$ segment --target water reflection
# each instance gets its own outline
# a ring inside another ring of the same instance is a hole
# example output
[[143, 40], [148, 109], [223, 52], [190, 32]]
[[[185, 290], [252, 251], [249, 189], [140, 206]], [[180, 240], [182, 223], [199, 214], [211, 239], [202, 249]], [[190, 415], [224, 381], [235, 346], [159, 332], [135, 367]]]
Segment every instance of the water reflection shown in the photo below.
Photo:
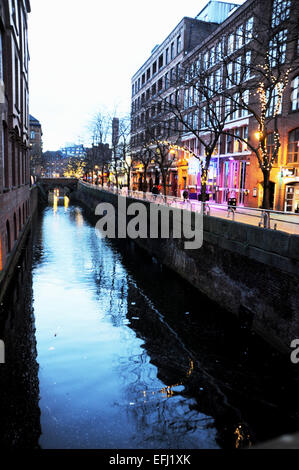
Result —
[[[37, 371], [34, 353], [32, 313], [32, 293], [30, 283], [26, 303], [27, 318], [31, 319], [26, 330], [31, 348], [30, 384], [34, 384], [25, 395], [30, 407], [33, 436], [27, 446], [35, 446], [41, 430], [39, 443], [42, 448], [155, 448], [191, 449], [195, 448], [244, 447], [282, 432], [299, 429], [298, 384], [283, 360], [254, 336], [241, 329], [236, 320], [193, 290], [190, 286], [154, 261], [132, 243], [107, 241], [96, 236], [93, 224], [89, 223], [81, 208], [73, 206], [56, 195], [36, 226], [36, 240], [34, 246], [33, 281], [34, 304], [41, 418], [39, 423]], [[25, 269], [10, 298], [17, 302], [22, 292]], [[12, 319], [15, 310], [10, 308]]]
[[5, 342], [6, 363], [0, 366], [0, 449], [37, 448], [39, 437], [41, 432], [40, 423], [38, 371], [34, 319], [32, 307], [32, 274], [31, 269], [32, 251], [31, 238], [29, 238], [27, 248], [23, 250], [17, 269], [0, 307], [0, 336]]

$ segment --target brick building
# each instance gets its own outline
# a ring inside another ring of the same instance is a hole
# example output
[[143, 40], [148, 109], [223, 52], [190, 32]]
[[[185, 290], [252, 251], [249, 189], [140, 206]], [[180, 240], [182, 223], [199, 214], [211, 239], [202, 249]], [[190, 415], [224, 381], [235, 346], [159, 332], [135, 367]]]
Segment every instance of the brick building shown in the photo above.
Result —
[[[236, 6], [231, 3], [223, 3], [223, 8], [217, 11], [218, 2], [211, 1], [209, 5], [216, 4], [216, 8], [209, 9], [208, 21], [204, 21], [205, 16], [202, 11], [195, 19], [186, 17], [181, 20], [181, 21], [160, 45], [156, 46], [147, 60], [132, 77], [132, 108], [131, 112], [132, 128], [131, 142], [132, 150], [132, 154], [137, 153], [144, 139], [146, 121], [151, 117], [160, 114], [159, 106], [156, 102], [156, 98], [163, 93], [171, 94], [172, 90], [171, 85], [178, 73], [179, 68], [186, 54], [194, 49], [195, 46], [200, 43], [217, 28], [219, 21], [223, 21], [224, 17]], [[138, 186], [142, 169], [137, 164], [132, 173], [133, 177], [133, 186]], [[151, 186], [156, 171], [153, 167], [149, 167], [147, 180], [150, 186]], [[177, 172], [174, 170], [169, 186], [176, 187]]]
[[[248, 108], [234, 109], [226, 121], [224, 131], [230, 130], [235, 136], [240, 136], [249, 142], [257, 141], [258, 121], [249, 110], [254, 108], [255, 95], [258, 85], [253, 76], [246, 77], [241, 75], [240, 67], [249, 62], [248, 68], [254, 76], [256, 54], [254, 50], [257, 46], [261, 47], [261, 56], [271, 50], [271, 44], [263, 49], [257, 38], [266, 37], [265, 45], [270, 37], [278, 36], [280, 53], [278, 66], [282, 68], [285, 64], [290, 65], [289, 83], [284, 92], [277, 119], [277, 123], [281, 145], [270, 174], [270, 206], [277, 210], [295, 211], [299, 207], [298, 140], [299, 111], [298, 78], [299, 71], [298, 40], [298, 5], [295, 1], [285, 0], [248, 0], [238, 8], [200, 45], [185, 57], [185, 64], [201, 60], [202, 67], [207, 60], [209, 74], [216, 84], [218, 74], [224, 97], [229, 89], [233, 95], [237, 90], [236, 84], [231, 77], [239, 75], [249, 86], [242, 84], [243, 91], [247, 89]], [[227, 203], [229, 197], [236, 197], [238, 206], [261, 207], [263, 198], [263, 175], [256, 156], [245, 142], [231, 136], [222, 135], [218, 147], [210, 166], [209, 177], [209, 186], [210, 198], [219, 203]], [[272, 96], [267, 108], [269, 122], [267, 130], [267, 145], [270, 155], [274, 144], [274, 119], [271, 120], [271, 109], [277, 102], [277, 96]], [[191, 134], [186, 133], [182, 138], [182, 143], [203, 156], [202, 149], [198, 148], [198, 144]], [[189, 175], [189, 183], [200, 187], [199, 174]], [[181, 170], [186, 176], [188, 172], [188, 156], [185, 152]], [[264, 30], [266, 24], [271, 25], [269, 32]], [[192, 113], [192, 106], [187, 107], [186, 113]], [[225, 97], [221, 106], [226, 107]], [[237, 63], [238, 56], [244, 60]], [[217, 54], [218, 47], [222, 52]]]
[[[268, 124], [266, 143], [268, 153], [271, 157], [275, 147], [275, 131], [274, 124], [278, 126], [281, 147], [273, 162], [273, 167], [270, 174], [270, 206], [278, 210], [296, 211], [299, 206], [298, 140], [299, 136], [299, 116], [298, 29], [298, 3], [294, 0], [247, 0], [241, 5], [228, 5], [226, 11], [219, 2], [210, 1], [196, 18], [210, 22], [210, 30], [206, 29], [200, 40], [190, 48], [186, 47], [179, 60], [181, 71], [190, 68], [204, 69], [213, 97], [219, 96], [219, 109], [222, 116], [228, 108], [232, 110], [225, 118], [225, 125], [211, 159], [208, 175], [208, 191], [210, 200], [220, 203], [226, 204], [229, 198], [236, 197], [238, 205], [260, 207], [263, 199], [263, 175], [252, 147], [259, 130], [258, 121], [253, 113], [258, 83], [254, 79], [253, 67], [268, 50], [272, 61], [277, 61], [277, 68], [290, 65], [289, 81], [283, 94], [276, 120]], [[198, 162], [192, 153], [204, 160], [205, 155], [203, 146], [193, 133], [188, 131], [184, 123], [178, 122], [176, 126], [179, 137], [159, 129], [161, 137], [179, 145], [174, 146], [176, 155], [169, 177], [169, 193], [180, 195], [185, 188], [196, 196], [200, 192], [201, 178]], [[200, 99], [199, 94], [195, 95], [194, 87], [185, 85], [179, 87], [179, 104], [186, 123], [196, 122], [201, 136], [208, 135], [211, 128], [204, 113], [204, 109], [197, 106]], [[137, 98], [141, 98], [141, 107], [136, 99], [136, 80], [141, 71], [144, 75], [147, 63], [133, 78], [132, 115], [132, 148], [137, 152], [143, 138], [142, 133], [146, 125], [146, 117], [151, 118], [146, 112], [147, 82], [143, 84], [142, 91], [137, 87]], [[160, 92], [159, 98], [161, 102], [172, 101], [171, 95], [174, 90], [165, 86], [168, 77], [164, 76], [164, 85]], [[235, 97], [242, 86], [243, 100], [248, 106], [232, 107], [229, 96]], [[268, 101], [267, 113], [274, 110], [278, 102], [278, 93], [274, 90]], [[135, 187], [138, 180], [137, 174], [143, 172], [142, 165], [135, 167]], [[148, 98], [153, 101], [155, 96], [148, 91]], [[169, 120], [169, 114], [164, 116], [162, 111], [161, 119]], [[248, 76], [243, 72], [247, 70], [251, 70]], [[171, 184], [171, 180], [176, 179], [176, 185]], [[240, 87], [235, 86], [238, 78]]]
[[1, 131], [2, 135], [0, 175], [0, 270], [4, 267], [9, 255], [18, 239], [30, 214], [29, 187], [30, 182], [29, 165], [29, 135], [28, 90], [28, 66], [29, 58], [27, 40], [27, 16], [30, 11], [30, 5], [29, 0], [0, 0], [0, 85]]

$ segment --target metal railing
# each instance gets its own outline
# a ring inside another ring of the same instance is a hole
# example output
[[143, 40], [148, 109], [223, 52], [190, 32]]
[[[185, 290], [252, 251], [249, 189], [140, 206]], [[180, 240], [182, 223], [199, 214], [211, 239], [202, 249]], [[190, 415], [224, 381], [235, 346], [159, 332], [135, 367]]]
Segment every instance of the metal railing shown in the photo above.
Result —
[[282, 231], [294, 234], [299, 235], [299, 214], [286, 212], [247, 207], [240, 206], [234, 207], [224, 204], [218, 204], [210, 201], [205, 203], [194, 200], [184, 199], [181, 197], [177, 197], [147, 192], [128, 190], [126, 187], [121, 189], [87, 183], [80, 181], [79, 183], [89, 188], [105, 191], [122, 196], [130, 197], [137, 200], [145, 200], [149, 202], [166, 205], [172, 207], [189, 210], [195, 212], [202, 212], [207, 216], [230, 219], [233, 221], [257, 226], [263, 228]]

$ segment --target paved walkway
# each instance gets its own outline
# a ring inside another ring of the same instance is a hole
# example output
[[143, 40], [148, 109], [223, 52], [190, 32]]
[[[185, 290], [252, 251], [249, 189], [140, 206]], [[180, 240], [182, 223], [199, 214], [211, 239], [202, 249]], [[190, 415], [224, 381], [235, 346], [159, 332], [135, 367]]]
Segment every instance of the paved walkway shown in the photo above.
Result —
[[[212, 203], [206, 203], [206, 204], [206, 211], [207, 215], [234, 221], [246, 224], [264, 227], [289, 233], [299, 235], [299, 214], [290, 213], [275, 211], [265, 211], [264, 210], [238, 206], [235, 210], [229, 210], [227, 205]], [[129, 196], [135, 199], [147, 200], [159, 204], [166, 204], [171, 207], [171, 206], [200, 212], [202, 207], [202, 203], [195, 200], [189, 200], [185, 201], [181, 198], [169, 196], [166, 197], [161, 195], [156, 196], [151, 193], [146, 193], [138, 191], [128, 191], [127, 188], [119, 189], [114, 189], [94, 185], [80, 181], [80, 184], [100, 190], [107, 191], [124, 196]], [[265, 222], [265, 214], [268, 218], [268, 222]]]

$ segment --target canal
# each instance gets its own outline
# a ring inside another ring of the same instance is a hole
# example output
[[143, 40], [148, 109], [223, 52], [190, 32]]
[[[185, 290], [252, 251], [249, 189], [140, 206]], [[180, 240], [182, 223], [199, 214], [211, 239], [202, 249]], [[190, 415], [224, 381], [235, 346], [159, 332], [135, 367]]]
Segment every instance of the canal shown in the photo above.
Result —
[[102, 238], [82, 208], [54, 195], [52, 204], [42, 210], [33, 224], [32, 237], [23, 253], [8, 292], [1, 305], [0, 338], [4, 338], [6, 349], [6, 363], [0, 370], [1, 404], [1, 446], [52, 449], [207, 449], [246, 447], [286, 432], [299, 431], [298, 380], [297, 367], [266, 344], [237, 319], [203, 296], [175, 274], [166, 269], [130, 241], [114, 242]]

